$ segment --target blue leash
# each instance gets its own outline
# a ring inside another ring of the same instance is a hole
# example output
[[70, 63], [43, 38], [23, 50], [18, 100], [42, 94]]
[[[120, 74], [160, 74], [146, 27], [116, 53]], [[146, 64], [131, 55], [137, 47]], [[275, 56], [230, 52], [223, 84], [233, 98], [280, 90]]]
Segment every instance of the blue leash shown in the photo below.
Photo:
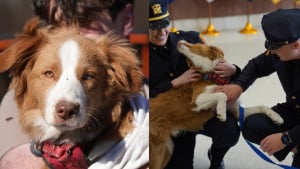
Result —
[[[244, 138], [246, 142], [252, 149], [252, 150], [264, 160], [270, 163], [278, 166], [285, 169], [299, 169], [297, 168], [285, 165], [279, 164], [278, 164], [273, 161], [268, 157], [261, 151], [250, 142]], [[239, 114], [240, 112], [239, 119], [240, 127], [242, 130], [243, 125], [244, 113], [244, 108], [240, 106], [239, 107]]]

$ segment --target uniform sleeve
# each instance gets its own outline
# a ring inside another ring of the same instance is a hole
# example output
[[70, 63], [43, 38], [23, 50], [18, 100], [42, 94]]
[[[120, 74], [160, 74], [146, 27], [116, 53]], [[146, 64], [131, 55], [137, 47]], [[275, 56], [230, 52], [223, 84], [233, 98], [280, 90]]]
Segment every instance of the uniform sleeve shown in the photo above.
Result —
[[235, 74], [232, 75], [231, 78], [233, 81], [237, 79], [241, 73], [241, 68], [238, 66], [234, 64], [233, 65], [235, 66], [236, 70]]
[[292, 142], [298, 144], [300, 143], [300, 125], [297, 126], [293, 128], [288, 131], [289, 137], [290, 137]]
[[278, 57], [277, 56], [273, 55], [266, 56], [265, 54], [261, 54], [255, 58], [250, 60], [246, 66], [244, 68], [236, 80], [233, 81], [233, 83], [238, 85], [242, 87], [243, 91], [247, 90], [250, 85], [258, 78], [269, 75], [275, 71], [273, 64], [274, 60], [274, 57]]

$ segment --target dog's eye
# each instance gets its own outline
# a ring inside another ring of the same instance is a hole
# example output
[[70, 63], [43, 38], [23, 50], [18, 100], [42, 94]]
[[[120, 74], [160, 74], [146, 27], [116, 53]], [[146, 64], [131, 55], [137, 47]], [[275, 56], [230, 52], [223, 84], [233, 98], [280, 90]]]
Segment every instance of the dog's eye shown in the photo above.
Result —
[[90, 80], [94, 78], [94, 76], [93, 75], [89, 73], [85, 73], [82, 78], [84, 80]]
[[53, 71], [48, 70], [44, 72], [44, 75], [49, 78], [52, 78], [54, 75]]

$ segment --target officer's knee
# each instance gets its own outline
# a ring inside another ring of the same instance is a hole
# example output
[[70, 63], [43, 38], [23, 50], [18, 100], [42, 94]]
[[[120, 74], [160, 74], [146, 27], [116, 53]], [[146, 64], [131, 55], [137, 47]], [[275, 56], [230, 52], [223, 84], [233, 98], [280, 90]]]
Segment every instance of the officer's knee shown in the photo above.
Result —
[[225, 138], [226, 136], [226, 142], [227, 143], [223, 142], [228, 145], [225, 147], [230, 147], [235, 145], [238, 142], [240, 134], [240, 129], [235, 119], [233, 118], [229, 118], [227, 122], [226, 127], [224, 127], [223, 134]]
[[244, 122], [243, 123], [242, 133], [243, 137], [250, 141], [255, 142], [259, 142], [261, 138], [268, 134], [272, 130], [273, 126], [272, 122], [271, 121], [268, 117], [263, 114], [255, 114], [246, 118]]

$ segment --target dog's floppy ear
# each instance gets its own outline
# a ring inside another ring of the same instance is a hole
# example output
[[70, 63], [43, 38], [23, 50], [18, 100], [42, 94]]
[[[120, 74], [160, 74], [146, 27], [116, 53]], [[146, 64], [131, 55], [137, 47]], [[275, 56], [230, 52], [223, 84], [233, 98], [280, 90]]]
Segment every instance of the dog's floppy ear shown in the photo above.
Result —
[[39, 29], [42, 23], [38, 18], [34, 18], [29, 20], [24, 27], [23, 33], [19, 34], [16, 38], [14, 42], [6, 49], [0, 53], [0, 73], [9, 69], [10, 73], [10, 76], [12, 76], [12, 81], [9, 87], [15, 89], [15, 96], [17, 100], [18, 105], [20, 106], [24, 98], [24, 94], [26, 94], [27, 86], [27, 75], [30, 70], [30, 66], [32, 67], [34, 62], [32, 58], [34, 54], [37, 50], [42, 41], [42, 37], [43, 37], [39, 31]]
[[40, 39], [36, 34], [37, 34], [37, 30], [40, 26], [43, 23], [36, 17], [29, 20], [24, 27], [23, 31], [24, 32], [18, 35], [17, 35], [15, 40], [14, 41], [10, 46], [0, 53], [0, 72], [6, 71], [7, 70], [13, 66], [17, 61], [19, 65], [16, 65], [16, 69], [20, 69], [18, 70], [21, 71], [24, 69], [24, 64], [29, 60], [26, 58], [30, 57], [34, 50]]
[[224, 58], [224, 54], [222, 50], [214, 46], [210, 46], [210, 52], [214, 57], [212, 58]]
[[112, 69], [111, 73], [113, 77], [113, 85], [119, 90], [128, 94], [133, 93], [138, 93], [141, 89], [143, 74], [139, 65], [139, 61], [137, 57], [136, 52], [130, 45], [128, 41], [117, 36], [111, 33], [107, 33], [109, 34], [104, 35], [98, 39], [97, 43], [102, 49], [107, 57], [109, 62]]

